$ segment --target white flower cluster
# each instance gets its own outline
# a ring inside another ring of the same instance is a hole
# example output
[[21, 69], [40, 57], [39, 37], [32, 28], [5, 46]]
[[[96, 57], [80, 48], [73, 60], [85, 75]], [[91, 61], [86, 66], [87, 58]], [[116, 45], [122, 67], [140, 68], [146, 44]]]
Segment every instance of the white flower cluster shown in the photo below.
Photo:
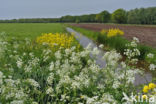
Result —
[[106, 52], [103, 58], [104, 59], [106, 59], [107, 63], [107, 65], [115, 66], [115, 68], [117, 64], [118, 66], [118, 62], [121, 58], [121, 57], [120, 53], [118, 53], [115, 51], [109, 51], [111, 52]]
[[150, 64], [149, 69], [152, 71], [156, 70], [156, 65], [154, 64]]
[[[107, 61], [107, 66], [103, 69], [102, 69], [97, 65], [96, 64], [94, 60], [87, 59], [90, 55], [90, 53], [98, 54], [99, 50], [95, 48], [96, 49], [91, 50], [90, 46], [83, 50], [85, 51], [77, 52], [74, 51], [75, 47], [73, 47], [70, 49], [66, 49], [64, 54], [61, 53], [61, 50], [59, 50], [55, 53], [56, 61], [52, 61], [50, 64], [49, 69], [50, 73], [47, 79], [48, 88], [45, 92], [53, 98], [54, 98], [55, 94], [53, 93], [62, 94], [66, 94], [62, 92], [62, 88], [63, 89], [69, 93], [76, 90], [90, 89], [90, 86], [97, 88], [99, 91], [104, 89], [107, 88], [106, 85], [112, 85], [108, 87], [110, 87], [117, 90], [119, 88], [123, 85], [127, 87], [133, 84], [135, 79], [135, 74], [139, 72], [138, 70], [131, 70], [130, 67], [123, 62], [121, 64], [121, 68], [117, 67], [119, 66], [119, 61], [122, 57], [120, 54], [115, 51], [106, 52], [103, 57], [103, 59]], [[83, 98], [84, 101], [85, 99], [87, 104], [95, 103], [99, 104], [104, 103], [108, 103], [116, 102], [112, 95], [111, 95], [104, 93], [102, 99], [98, 94], [98, 92], [94, 92], [94, 96], [92, 97], [86, 96], [88, 95], [82, 95], [86, 97]], [[64, 102], [68, 100], [70, 100], [65, 97], [61, 98]], [[74, 99], [72, 96], [68, 95], [65, 96], [70, 96], [70, 99]], [[86, 64], [83, 63], [86, 59]], [[124, 83], [121, 81], [125, 80], [125, 82]], [[58, 79], [54, 78], [56, 77], [60, 78]], [[56, 82], [57, 79], [58, 83], [54, 83]], [[106, 98], [107, 95], [109, 99]], [[76, 97], [77, 101], [81, 101], [77, 99]], [[83, 60], [85, 60], [84, 61], [80, 61]], [[65, 58], [60, 58], [63, 57]], [[55, 88], [56, 85], [56, 90]]]
[[154, 59], [154, 54], [150, 53], [146, 55], [148, 56], [147, 57], [152, 59], [153, 57]]
[[37, 82], [33, 79], [27, 79], [26, 82], [27, 82], [32, 86], [36, 88], [39, 88], [40, 86], [38, 82]]
[[27, 72], [31, 72], [33, 68], [39, 66], [39, 63], [40, 59], [36, 57], [32, 57], [30, 60], [29, 59], [27, 63], [24, 67], [24, 71]]
[[[117, 97], [118, 95], [121, 96], [120, 93], [122, 94], [121, 90], [129, 92], [133, 86], [135, 78], [135, 73], [141, 72], [136, 69], [132, 69], [125, 61], [120, 63], [120, 59], [122, 59], [122, 56], [114, 50], [104, 54], [103, 59], [107, 62], [105, 68], [100, 68], [93, 59], [90, 58], [91, 54], [95, 56], [100, 52], [97, 48], [91, 49], [91, 43], [88, 47], [81, 51], [76, 51], [76, 46], [69, 49], [59, 49], [54, 51], [45, 47], [42, 49], [35, 47], [22, 46], [24, 47], [24, 52], [20, 52], [16, 49], [8, 47], [3, 54], [3, 56], [10, 56], [3, 59], [5, 64], [0, 69], [0, 98], [2, 101], [2, 103], [19, 104], [25, 104], [25, 102], [32, 104], [44, 103], [48, 104], [53, 103], [63, 104], [67, 103], [72, 104], [72, 103], [83, 104], [116, 104], [121, 103]], [[126, 54], [131, 60], [136, 61], [134, 57], [140, 54], [133, 43], [132, 51], [128, 50]], [[152, 71], [156, 66], [151, 65]], [[103, 48], [103, 44], [98, 47]], [[136, 39], [133, 41], [138, 42], [138, 40]], [[28, 42], [27, 44], [32, 44]]]
[[138, 60], [138, 59], [135, 57], [140, 56], [140, 52], [137, 48], [137, 43], [139, 43], [139, 42], [138, 38], [134, 37], [131, 43], [125, 45], [129, 48], [125, 49], [124, 55], [126, 55], [130, 61], [130, 63], [135, 64], [137, 64]]
[[23, 62], [21, 58], [19, 58], [16, 63], [18, 68], [22, 68]]
[[[4, 75], [0, 70], [0, 94], [3, 100], [6, 101], [10, 101], [10, 104], [24, 104], [24, 103], [28, 98], [28, 96], [25, 92], [24, 94], [24, 89], [20, 88], [19, 89], [20, 84], [20, 80], [19, 79], [17, 80], [13, 80], [11, 75], [10, 77], [9, 75], [9, 78], [5, 78], [7, 77], [5, 76]], [[4, 103], [6, 103], [5, 101]]]
[[[149, 68], [151, 71], [155, 71], [156, 69], [156, 65], [153, 63], [152, 62], [149, 66]], [[149, 60], [153, 60], [154, 56], [154, 54], [151, 53], [147, 54], [148, 61]]]

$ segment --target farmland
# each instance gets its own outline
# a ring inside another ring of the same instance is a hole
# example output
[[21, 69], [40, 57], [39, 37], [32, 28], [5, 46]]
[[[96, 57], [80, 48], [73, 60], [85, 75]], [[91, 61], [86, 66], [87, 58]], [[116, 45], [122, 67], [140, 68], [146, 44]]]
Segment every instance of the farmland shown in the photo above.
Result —
[[64, 32], [65, 32], [65, 27], [64, 29], [63, 25], [59, 24], [51, 24], [45, 23], [35, 24], [31, 23], [27, 24], [28, 23], [23, 24], [13, 23], [14, 24], [8, 23], [8, 24], [6, 23], [2, 24], [4, 23], [0, 24], [0, 32], [7, 32], [7, 33], [9, 36], [9, 38], [14, 37], [19, 39], [23, 39], [27, 38], [31, 39], [35, 39], [35, 38], [43, 33], [49, 33], [53, 32], [54, 33], [59, 32], [57, 33]]
[[[119, 29], [112, 29], [111, 32], [104, 32], [104, 34], [95, 32], [94, 31], [100, 31], [104, 28], [108, 29], [115, 27], [111, 27], [101, 24], [97, 24], [94, 26], [91, 24], [74, 24], [72, 25], [84, 28], [84, 30], [77, 28], [73, 27], [76, 31], [81, 30], [82, 33], [89, 38], [91, 38], [96, 42], [97, 39], [102, 42], [107, 43], [105, 44], [102, 43], [93, 49], [89, 45], [83, 49], [78, 42], [74, 37], [75, 35], [66, 31], [67, 25], [59, 23], [49, 24], [51, 23], [18, 23], [12, 23], [10, 24], [0, 24], [0, 94], [0, 103], [4, 104], [8, 103], [9, 104], [104, 104], [111, 104], [134, 103], [130, 100], [123, 100], [124, 96], [123, 94], [130, 96], [133, 94], [141, 93], [140, 97], [143, 102], [140, 104], [146, 103], [146, 100], [153, 97], [155, 98], [156, 88], [155, 80], [138, 85], [134, 86], [135, 78], [136, 74], [143, 75], [147, 73], [143, 69], [139, 69], [135, 65], [142, 58], [147, 61], [148, 65], [147, 66], [151, 73], [155, 73], [155, 53], [154, 49], [156, 40], [155, 39], [155, 27], [134, 27], [126, 28], [129, 26], [119, 26]], [[126, 43], [126, 44], [107, 50], [101, 58], [106, 61], [105, 67], [99, 67], [96, 62], [96, 56], [100, 54], [98, 49], [103, 50], [106, 44], [116, 47], [119, 41]], [[138, 48], [139, 44], [138, 38], [140, 39], [142, 43], [151, 46], [148, 52], [145, 50], [146, 53]], [[123, 50], [125, 60], [121, 61], [124, 56], [118, 50]], [[108, 43], [104, 42], [107, 41], [104, 37], [109, 40]], [[113, 44], [114, 39], [116, 39], [115, 44]], [[94, 30], [93, 32], [85, 29]], [[142, 37], [140, 33], [144, 33]], [[125, 39], [121, 38], [125, 35]], [[149, 40], [145, 38], [152, 38]], [[92, 54], [92, 58], [91, 59], [90, 54]], [[131, 39], [135, 36], [138, 37]], [[110, 37], [106, 37], [107, 34]], [[150, 36], [145, 35], [146, 33]], [[126, 39], [129, 40], [128, 43]], [[120, 36], [118, 36], [120, 32]], [[137, 99], [138, 101], [141, 99]]]

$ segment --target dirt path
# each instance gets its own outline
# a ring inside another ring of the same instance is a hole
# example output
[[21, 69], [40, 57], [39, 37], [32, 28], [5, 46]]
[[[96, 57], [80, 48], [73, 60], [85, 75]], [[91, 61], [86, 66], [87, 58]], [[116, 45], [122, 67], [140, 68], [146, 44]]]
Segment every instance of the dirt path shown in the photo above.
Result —
[[95, 31], [101, 31], [103, 29], [118, 28], [124, 31], [125, 33], [124, 37], [129, 40], [132, 40], [133, 37], [135, 37], [139, 38], [141, 44], [143, 44], [154, 47], [155, 49], [156, 47], [156, 27], [139, 26], [135, 26], [129, 25], [131, 26], [125, 25], [115, 25], [111, 24], [113, 25], [109, 24], [71, 24], [71, 25], [87, 29]]
[[[96, 62], [101, 68], [104, 68], [106, 64], [105, 60], [102, 59], [103, 56], [105, 52], [97, 47], [97, 45], [91, 40], [85, 36], [77, 32], [70, 28], [66, 28], [67, 31], [71, 33], [74, 33], [75, 35], [75, 37], [84, 48], [85, 48], [89, 45], [87, 44], [91, 44], [91, 48], [95, 48], [96, 47], [100, 50], [100, 54], [95, 57], [97, 57]], [[135, 78], [135, 80], [134, 85], [138, 85], [147, 83], [151, 81], [152, 79], [152, 75], [149, 73], [147, 73], [143, 76], [141, 76], [137, 74]], [[92, 58], [93, 58], [92, 54], [91, 57]]]

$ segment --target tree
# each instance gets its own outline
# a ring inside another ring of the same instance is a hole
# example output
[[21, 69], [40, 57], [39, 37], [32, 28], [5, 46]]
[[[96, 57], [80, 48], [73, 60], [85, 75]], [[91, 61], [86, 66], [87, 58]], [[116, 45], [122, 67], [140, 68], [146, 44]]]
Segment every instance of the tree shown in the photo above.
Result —
[[126, 12], [124, 9], [118, 9], [114, 11], [112, 15], [112, 21], [116, 23], [126, 23], [127, 19]]
[[108, 11], [105, 11], [101, 12], [102, 17], [101, 15], [102, 19], [102, 22], [105, 23], [109, 22], [110, 18], [110, 13]]
[[100, 23], [102, 22], [101, 19], [101, 17], [102, 19], [101, 14], [97, 14], [95, 20]]
[[131, 10], [128, 12], [127, 21], [128, 23], [133, 24], [156, 24], [156, 7], [151, 7], [149, 8], [143, 8]]
[[146, 14], [146, 23], [149, 24], [156, 24], [156, 7], [151, 7], [146, 9], [145, 8]]
[[80, 20], [78, 19], [76, 19], [75, 23], [79, 24], [80, 22]]
[[96, 15], [96, 21], [98, 22], [105, 23], [109, 22], [110, 18], [110, 13], [109, 12], [105, 10], [105, 11], [102, 12]]
[[135, 9], [128, 12], [127, 20], [127, 23], [132, 24], [140, 24], [141, 23], [140, 20], [139, 13], [139, 9]]
[[[156, 24], [156, 7], [151, 7], [147, 8], [143, 8], [137, 9], [138, 8], [128, 11], [127, 13], [126, 11], [122, 9], [118, 9], [113, 12], [113, 14], [111, 14], [107, 11], [104, 11], [98, 14], [88, 14], [77, 16], [70, 16], [70, 15], [59, 17], [61, 18], [24, 18], [18, 19], [4, 20], [0, 20], [0, 23], [50, 23], [65, 22], [70, 23], [68, 22], [75, 23], [81, 23], [79, 22], [90, 23], [96, 22], [105, 23], [109, 22], [116, 23], [121, 23], [138, 24]], [[111, 18], [111, 22], [110, 20]]]

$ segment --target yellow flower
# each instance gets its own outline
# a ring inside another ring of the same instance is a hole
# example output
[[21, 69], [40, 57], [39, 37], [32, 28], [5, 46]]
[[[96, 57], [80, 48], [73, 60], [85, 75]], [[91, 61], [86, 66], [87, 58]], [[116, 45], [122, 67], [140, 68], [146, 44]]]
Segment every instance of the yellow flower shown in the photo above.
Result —
[[113, 37], [119, 35], [124, 35], [124, 32], [122, 30], [118, 29], [109, 29], [108, 34], [107, 32], [107, 37]]
[[74, 37], [70, 35], [61, 33], [54, 33], [56, 34], [50, 33], [46, 33], [41, 36], [37, 37], [36, 41], [38, 44], [42, 44], [45, 43], [49, 45], [49, 46], [53, 48], [53, 47], [57, 48], [56, 47], [60, 48], [58, 47], [69, 48], [70, 48], [71, 45], [74, 40]]
[[143, 91], [144, 93], [148, 93], [149, 88], [146, 84], [146, 86], [144, 86]]
[[156, 86], [154, 83], [150, 83], [149, 86], [149, 88], [150, 90], [155, 88]]
[[147, 98], [148, 100], [148, 96], [146, 95], [142, 95], [142, 99], [146, 100]]

